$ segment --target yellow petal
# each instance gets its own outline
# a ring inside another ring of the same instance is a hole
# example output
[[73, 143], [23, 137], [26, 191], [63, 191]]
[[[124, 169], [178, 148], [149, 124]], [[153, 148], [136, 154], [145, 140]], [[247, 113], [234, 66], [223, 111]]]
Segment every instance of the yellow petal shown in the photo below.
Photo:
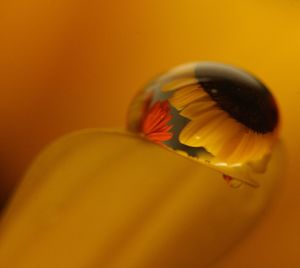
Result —
[[215, 102], [213, 101], [207, 96], [207, 99], [205, 98], [204, 102], [202, 97], [198, 100], [193, 102], [185, 107], [180, 113], [183, 117], [185, 117], [189, 119], [193, 119], [200, 116], [204, 112], [211, 109], [218, 109], [218, 108]]
[[180, 110], [185, 107], [185, 106], [202, 97], [207, 95], [205, 91], [202, 90], [200, 85], [190, 85], [183, 88], [181, 88], [175, 91], [173, 95], [171, 96], [169, 100], [172, 105], [177, 109]]
[[180, 78], [170, 82], [166, 83], [161, 89], [164, 93], [165, 92], [176, 90], [182, 87], [184, 87], [190, 85], [194, 85], [200, 82], [199, 81], [199, 80], [193, 77], [191, 78]]
[[204, 267], [219, 257], [242, 237], [258, 218], [270, 197], [278, 179], [281, 175], [281, 154], [278, 150], [272, 155], [266, 174], [254, 175], [253, 179], [260, 179], [261, 187], [255, 188], [245, 186], [233, 190], [223, 181], [221, 173], [134, 136], [127, 134], [103, 132], [94, 130], [69, 135], [54, 143], [39, 156], [23, 180], [4, 216], [0, 229], [0, 259], [1, 267], [18, 268], [83, 268], [91, 267], [118, 268], [161, 268]]
[[202, 143], [203, 139], [207, 137], [206, 134], [208, 134], [210, 139], [216, 136], [223, 135], [222, 130], [219, 134], [217, 131], [212, 131], [210, 126], [215, 127], [215, 121], [220, 124], [219, 120], [223, 120], [229, 117], [219, 109], [212, 109], [204, 112], [197, 118], [189, 122], [184, 128], [181, 132], [179, 136], [180, 142], [186, 145], [193, 147], [201, 147], [206, 145]]

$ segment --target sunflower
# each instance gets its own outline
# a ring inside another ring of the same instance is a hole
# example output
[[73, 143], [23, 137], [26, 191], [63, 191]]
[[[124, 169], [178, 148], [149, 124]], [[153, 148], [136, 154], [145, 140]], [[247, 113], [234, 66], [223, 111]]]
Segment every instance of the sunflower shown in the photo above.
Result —
[[[255, 128], [258, 123], [248, 122], [243, 122], [242, 118], [238, 118], [243, 112], [248, 113], [246, 105], [240, 102], [239, 104], [233, 103], [235, 95], [230, 99], [222, 92], [216, 88], [207, 89], [198, 80], [189, 78], [185, 79], [181, 78], [165, 85], [162, 89], [165, 92], [173, 91], [173, 95], [168, 99], [172, 106], [176, 108], [181, 116], [190, 120], [188, 124], [184, 127], [179, 136], [179, 140], [181, 143], [191, 147], [203, 147], [219, 161], [229, 163], [241, 163], [259, 160], [270, 153], [273, 145], [277, 138], [277, 129], [268, 130]], [[257, 111], [257, 117], [261, 116], [260, 111]], [[252, 119], [251, 114], [248, 118]]]

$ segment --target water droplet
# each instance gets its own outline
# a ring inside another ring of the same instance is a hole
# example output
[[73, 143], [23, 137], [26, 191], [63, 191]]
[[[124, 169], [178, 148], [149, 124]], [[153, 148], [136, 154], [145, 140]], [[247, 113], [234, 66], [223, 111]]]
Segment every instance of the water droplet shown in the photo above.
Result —
[[215, 165], [219, 171], [247, 164], [259, 162], [271, 152], [272, 147], [277, 140], [279, 115], [276, 103], [271, 93], [263, 83], [253, 76], [245, 71], [235, 67], [218, 63], [205, 63], [195, 63], [177, 67], [157, 78], [142, 90], [134, 100], [129, 111], [129, 130], [143, 134], [141, 135], [154, 142], [166, 146], [175, 151], [181, 151], [197, 160], [207, 163], [208, 158], [210, 165]]

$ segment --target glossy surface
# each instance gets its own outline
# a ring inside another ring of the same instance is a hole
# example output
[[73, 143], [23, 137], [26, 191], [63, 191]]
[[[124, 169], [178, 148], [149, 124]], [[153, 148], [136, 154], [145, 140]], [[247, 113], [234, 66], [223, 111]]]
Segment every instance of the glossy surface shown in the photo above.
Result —
[[244, 71], [235, 67], [218, 63], [203, 62], [182, 65], [171, 70], [155, 79], [139, 93], [133, 102], [129, 110], [129, 129], [156, 143], [163, 145], [172, 150], [202, 162], [210, 163], [219, 168], [224, 165], [235, 170], [241, 166], [246, 170], [248, 163], [259, 163], [263, 166], [267, 166], [267, 157], [271, 154], [273, 146], [277, 141], [279, 116], [275, 101], [269, 90], [259, 81], [251, 75]]

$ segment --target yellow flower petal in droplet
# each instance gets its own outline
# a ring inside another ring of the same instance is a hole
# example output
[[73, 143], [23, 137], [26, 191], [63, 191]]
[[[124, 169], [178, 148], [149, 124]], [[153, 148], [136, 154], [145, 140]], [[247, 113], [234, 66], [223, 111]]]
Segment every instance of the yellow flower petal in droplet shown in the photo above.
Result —
[[194, 84], [198, 84], [199, 82], [199, 80], [195, 78], [180, 78], [182, 79], [177, 79], [168, 83], [162, 86], [162, 91], [166, 92], [175, 90], [188, 85]]
[[206, 95], [206, 94], [203, 90], [199, 90], [201, 89], [200, 85], [196, 85], [192, 84], [179, 89], [171, 96], [169, 100], [171, 104], [175, 107], [180, 110], [189, 104], [201, 98], [201, 97]]
[[5, 214], [0, 227], [0, 267], [19, 268], [152, 268], [201, 268], [212, 262], [238, 241], [255, 222], [265, 207], [282, 172], [282, 155], [280, 149], [276, 149], [272, 155], [266, 172], [253, 175], [253, 180], [259, 180], [261, 186], [257, 188], [245, 186], [235, 189], [228, 187], [222, 178], [222, 174], [204, 165], [186, 158], [132, 135], [92, 130], [66, 136], [49, 147], [38, 157], [21, 184]]
[[[271, 152], [272, 146], [276, 141], [278, 132], [277, 130], [273, 132], [264, 134], [256, 133], [240, 123], [219, 107], [216, 104], [201, 87], [193, 84], [179, 89], [170, 97], [170, 102], [176, 109], [180, 110], [180, 115], [190, 120], [179, 135], [180, 142], [191, 147], [203, 147], [218, 159], [231, 163], [243, 163], [261, 160], [263, 157]], [[225, 134], [230, 133], [230, 138]]]

